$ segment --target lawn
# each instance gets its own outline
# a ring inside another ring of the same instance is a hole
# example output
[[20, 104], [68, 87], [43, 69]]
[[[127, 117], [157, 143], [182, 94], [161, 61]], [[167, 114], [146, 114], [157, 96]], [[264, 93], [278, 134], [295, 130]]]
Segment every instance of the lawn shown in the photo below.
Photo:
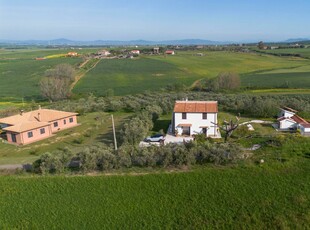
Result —
[[[112, 127], [110, 114], [106, 113], [95, 112], [84, 115], [78, 116], [78, 121], [81, 125], [74, 128], [61, 131], [54, 136], [47, 139], [24, 146], [18, 147], [17, 146], [5, 143], [0, 143], [0, 165], [7, 164], [20, 164], [31, 163], [43, 153], [50, 152], [67, 147], [75, 151], [77, 151], [83, 147], [89, 145], [94, 145], [97, 143], [103, 143], [109, 145], [113, 143]], [[120, 113], [115, 113], [114, 117], [118, 133], [120, 130], [120, 126], [130, 114]]]
[[49, 176], [45, 177], [33, 176], [16, 176], [0, 177], [0, 228], [5, 229], [157, 229], [212, 229], [216, 228], [225, 229], [306, 229], [310, 224], [310, 159], [299, 157], [294, 165], [280, 162], [276, 163], [277, 168], [270, 168], [267, 162], [263, 165], [228, 167], [199, 166], [189, 170], [185, 169], [169, 173], [152, 171], [139, 174], [133, 172], [126, 175], [102, 176]]

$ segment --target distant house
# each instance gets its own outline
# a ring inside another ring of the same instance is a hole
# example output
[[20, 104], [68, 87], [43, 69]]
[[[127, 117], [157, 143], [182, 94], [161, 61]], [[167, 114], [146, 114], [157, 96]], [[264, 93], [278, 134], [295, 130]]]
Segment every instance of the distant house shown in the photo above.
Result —
[[100, 50], [102, 51], [98, 51], [96, 55], [98, 57], [96, 58], [106, 57], [111, 54], [109, 51], [105, 50]]
[[300, 129], [301, 133], [304, 134], [310, 133], [310, 126], [309, 122], [304, 119], [296, 114], [298, 111], [288, 107], [281, 107], [280, 110], [277, 121], [278, 121], [278, 126], [279, 130], [284, 130], [282, 131], [291, 130], [295, 130]]
[[136, 54], [139, 55], [140, 53], [140, 51], [138, 50], [132, 50], [131, 52], [132, 54]]
[[35, 58], [35, 60], [46, 60], [46, 58], [44, 57], [39, 57]]
[[55, 133], [62, 130], [73, 127], [78, 125], [77, 122], [77, 113], [67, 112], [55, 110], [45, 109], [38, 108], [40, 109], [29, 112], [25, 112], [21, 111], [20, 114], [0, 119], [0, 125], [3, 131], [5, 131], [7, 140], [10, 143], [19, 145], [23, 145], [38, 141], [47, 138], [51, 136]]
[[218, 120], [217, 121], [218, 106], [217, 101], [189, 101], [176, 101], [175, 103], [172, 120], [172, 129], [178, 137], [179, 135], [184, 136], [191, 136], [197, 134], [203, 133], [208, 137], [219, 137], [219, 131], [217, 126]]
[[75, 57], [79, 55], [78, 54], [77, 52], [69, 52], [68, 51], [67, 56], [71, 57]]
[[175, 52], [172, 50], [168, 50], [164, 52], [166, 53], [164, 54], [171, 55], [175, 55]]
[[154, 55], [155, 54], [159, 54], [159, 47], [154, 47], [153, 50]]

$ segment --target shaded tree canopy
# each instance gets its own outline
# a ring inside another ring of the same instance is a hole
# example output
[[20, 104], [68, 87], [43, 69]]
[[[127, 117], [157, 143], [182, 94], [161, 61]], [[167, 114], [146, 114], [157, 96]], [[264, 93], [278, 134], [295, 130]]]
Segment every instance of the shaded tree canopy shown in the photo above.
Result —
[[75, 71], [73, 67], [71, 65], [67, 64], [59, 64], [61, 65], [57, 65], [54, 69], [48, 70], [45, 72], [45, 76], [40, 82], [40, 88], [42, 96], [50, 100], [51, 101], [55, 101], [65, 99], [69, 97], [70, 95], [70, 86], [71, 84], [74, 80], [75, 75]]
[[223, 73], [219, 73], [219, 74], [213, 81], [213, 85], [212, 83], [213, 88], [215, 91], [222, 90], [234, 90], [240, 88], [241, 84], [239, 75], [235, 73], [231, 72], [221, 72]]

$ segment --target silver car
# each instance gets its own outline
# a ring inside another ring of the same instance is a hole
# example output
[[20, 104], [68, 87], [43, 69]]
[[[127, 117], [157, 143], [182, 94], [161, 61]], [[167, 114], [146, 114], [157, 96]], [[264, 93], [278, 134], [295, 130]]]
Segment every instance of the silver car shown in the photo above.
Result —
[[144, 139], [145, 142], [157, 142], [164, 141], [164, 136], [161, 134], [155, 134], [157, 135], [150, 136]]

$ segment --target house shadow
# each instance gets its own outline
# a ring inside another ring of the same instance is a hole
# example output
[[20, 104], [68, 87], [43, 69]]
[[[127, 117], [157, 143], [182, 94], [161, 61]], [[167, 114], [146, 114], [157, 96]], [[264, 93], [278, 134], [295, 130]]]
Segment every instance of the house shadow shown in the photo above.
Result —
[[171, 120], [156, 120], [153, 127], [152, 131], [154, 132], [158, 132], [162, 130], [166, 133], [168, 129], [171, 122]]
[[[114, 144], [114, 139], [112, 126], [109, 126], [108, 129], [108, 131], [102, 134], [100, 134], [96, 137], [96, 141], [107, 145]], [[116, 127], [115, 125], [116, 135], [117, 143], [120, 143], [120, 132], [123, 127], [123, 125], [117, 125]]]

